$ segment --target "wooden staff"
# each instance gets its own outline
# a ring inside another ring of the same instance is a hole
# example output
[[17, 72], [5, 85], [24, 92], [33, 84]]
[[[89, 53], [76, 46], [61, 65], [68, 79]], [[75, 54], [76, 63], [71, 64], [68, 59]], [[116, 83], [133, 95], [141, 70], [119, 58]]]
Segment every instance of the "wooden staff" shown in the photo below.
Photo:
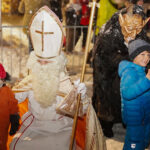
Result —
[[[94, 1], [90, 4], [92, 4], [92, 9], [90, 15], [90, 22], [89, 24], [87, 37], [85, 51], [84, 60], [83, 64], [82, 71], [80, 79], [80, 82], [83, 82], [84, 81], [84, 77], [86, 66], [87, 59], [89, 47], [89, 44], [91, 39], [91, 35], [93, 22], [95, 12], [96, 4], [97, 6], [96, 0], [92, 0]], [[76, 128], [77, 123], [78, 115], [80, 104], [81, 94], [79, 94], [77, 100], [77, 107], [74, 118], [72, 130], [72, 134], [70, 144], [69, 150], [72, 150], [73, 148], [74, 141]]]

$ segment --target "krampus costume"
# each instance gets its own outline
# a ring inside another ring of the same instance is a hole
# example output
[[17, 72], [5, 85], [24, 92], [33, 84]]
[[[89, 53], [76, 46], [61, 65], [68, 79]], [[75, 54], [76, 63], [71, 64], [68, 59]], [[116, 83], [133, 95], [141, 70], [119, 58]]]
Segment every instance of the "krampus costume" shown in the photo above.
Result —
[[129, 41], [139, 38], [147, 41], [149, 40], [146, 34], [144, 27], [148, 20], [141, 7], [137, 5], [131, 5], [127, 8], [125, 8], [114, 14], [110, 20], [102, 27], [96, 41], [94, 48], [94, 53], [93, 64], [94, 70], [93, 74], [94, 76], [93, 99], [93, 104], [101, 123], [103, 130], [104, 134], [108, 137], [112, 137], [113, 135], [112, 129], [113, 123], [121, 122], [121, 105], [119, 85], [119, 77], [117, 71], [119, 62], [124, 59], [128, 59], [128, 53], [127, 49]]

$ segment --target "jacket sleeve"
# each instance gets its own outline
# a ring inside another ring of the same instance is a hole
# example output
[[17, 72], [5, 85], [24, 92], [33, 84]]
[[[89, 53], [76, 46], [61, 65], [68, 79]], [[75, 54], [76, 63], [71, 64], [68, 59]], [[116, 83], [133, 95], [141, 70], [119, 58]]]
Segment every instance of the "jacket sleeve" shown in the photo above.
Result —
[[144, 76], [139, 79], [137, 79], [137, 75], [136, 71], [130, 70], [129, 70], [125, 72], [122, 77], [121, 82], [121, 94], [123, 98], [127, 100], [131, 100], [136, 98], [144, 93], [150, 89], [150, 80]]
[[20, 93], [15, 93], [15, 97], [18, 101], [19, 103], [23, 102], [27, 97], [28, 99], [29, 93], [30, 92], [18, 92]]

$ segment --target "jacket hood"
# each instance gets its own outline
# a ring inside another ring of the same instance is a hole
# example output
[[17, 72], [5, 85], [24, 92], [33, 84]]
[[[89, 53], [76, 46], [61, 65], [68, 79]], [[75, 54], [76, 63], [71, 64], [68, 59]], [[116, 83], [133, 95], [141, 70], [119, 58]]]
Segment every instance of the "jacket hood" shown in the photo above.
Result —
[[120, 62], [119, 65], [118, 73], [120, 77], [121, 77], [123, 73], [126, 69], [129, 69], [132, 68], [130, 69], [135, 68], [138, 70], [145, 70], [145, 67], [140, 66], [134, 63], [129, 61], [124, 60]]

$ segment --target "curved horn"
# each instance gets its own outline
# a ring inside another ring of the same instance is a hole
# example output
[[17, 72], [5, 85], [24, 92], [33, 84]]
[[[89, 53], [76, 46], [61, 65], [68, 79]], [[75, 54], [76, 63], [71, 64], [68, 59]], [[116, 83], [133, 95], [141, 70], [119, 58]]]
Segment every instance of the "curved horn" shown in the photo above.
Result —
[[127, 9], [127, 15], [132, 16], [133, 14], [133, 4], [131, 4]]
[[121, 24], [124, 23], [124, 19], [121, 13], [119, 13], [119, 18], [121, 22]]

